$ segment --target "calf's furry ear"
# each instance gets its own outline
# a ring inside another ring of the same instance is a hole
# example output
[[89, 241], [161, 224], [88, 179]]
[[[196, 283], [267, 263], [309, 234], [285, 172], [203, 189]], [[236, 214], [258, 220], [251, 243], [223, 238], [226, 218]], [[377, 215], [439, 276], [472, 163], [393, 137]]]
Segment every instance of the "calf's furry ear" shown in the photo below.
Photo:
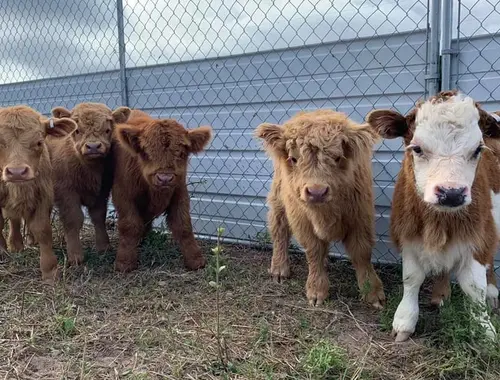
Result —
[[286, 155], [286, 143], [283, 134], [283, 130], [281, 126], [277, 124], [263, 123], [258, 126], [255, 131], [255, 136], [263, 140], [265, 149], [271, 152], [275, 152], [279, 155]]
[[119, 142], [122, 146], [132, 154], [136, 155], [142, 153], [142, 148], [140, 144], [140, 140], [141, 130], [136, 128], [130, 127], [119, 127], [116, 134]]
[[344, 151], [344, 157], [349, 159], [355, 157], [357, 154], [357, 152], [364, 151], [372, 151], [375, 144], [380, 141], [381, 137], [371, 126], [367, 124], [363, 124], [354, 130], [350, 130], [346, 137], [342, 142], [342, 146]]
[[382, 137], [388, 139], [393, 139], [399, 137], [404, 137], [408, 131], [408, 125], [406, 117], [397, 112], [390, 110], [375, 110], [366, 115], [366, 121], [374, 131], [375, 131]]
[[71, 111], [70, 111], [63, 107], [56, 107], [52, 109], [52, 116], [56, 118], [67, 118], [71, 117]]
[[190, 143], [190, 147], [189, 149], [190, 153], [198, 153], [202, 151], [209, 142], [212, 136], [212, 128], [208, 126], [202, 126], [196, 129], [188, 130], [188, 138]]
[[64, 137], [72, 133], [77, 127], [76, 122], [69, 118], [55, 118], [51, 119], [47, 119], [42, 121], [46, 134], [46, 135], [50, 135], [54, 137]]
[[113, 111], [112, 114], [112, 118], [115, 123], [126, 123], [129, 118], [131, 112], [130, 108], [126, 107], [119, 107]]
[[479, 125], [482, 132], [485, 137], [497, 139], [500, 138], [500, 117], [495, 113], [493, 115], [481, 109], [477, 104], [480, 118], [479, 121]]

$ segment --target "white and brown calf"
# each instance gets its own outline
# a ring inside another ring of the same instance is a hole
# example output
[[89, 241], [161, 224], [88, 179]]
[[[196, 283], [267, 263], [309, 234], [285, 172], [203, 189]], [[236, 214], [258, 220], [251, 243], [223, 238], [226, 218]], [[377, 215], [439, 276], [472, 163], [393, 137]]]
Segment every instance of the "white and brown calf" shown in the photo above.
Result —
[[[427, 275], [446, 275], [451, 271], [455, 271], [458, 282], [465, 293], [481, 305], [485, 304], [487, 292], [492, 293], [492, 289], [487, 290], [487, 270], [493, 261], [498, 243], [498, 232], [494, 222], [500, 220], [499, 186], [497, 182], [500, 168], [491, 150], [486, 148], [486, 140], [500, 140], [500, 126], [492, 116], [480, 108], [472, 99], [454, 91], [443, 92], [416, 106], [406, 117], [394, 111], [377, 109], [367, 116], [368, 123], [385, 138], [403, 137], [405, 145], [405, 155], [395, 187], [391, 217], [391, 237], [402, 255], [404, 294], [393, 319], [393, 333], [398, 341], [405, 341], [415, 330], [419, 313], [418, 297], [420, 288]], [[490, 338], [495, 336], [495, 331], [485, 310], [477, 316]]]

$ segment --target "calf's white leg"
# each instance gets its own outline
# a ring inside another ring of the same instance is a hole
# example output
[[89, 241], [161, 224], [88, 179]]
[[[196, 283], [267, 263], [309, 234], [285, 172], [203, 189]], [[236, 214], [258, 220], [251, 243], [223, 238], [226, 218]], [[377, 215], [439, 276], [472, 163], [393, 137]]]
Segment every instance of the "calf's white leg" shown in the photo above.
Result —
[[487, 337], [495, 340], [496, 333], [494, 328], [485, 309], [486, 301], [487, 287], [486, 272], [487, 270], [485, 265], [481, 265], [478, 261], [472, 259], [469, 265], [464, 265], [457, 273], [457, 279], [463, 291], [467, 295], [483, 309], [474, 315], [478, 320], [478, 321], [485, 329]]
[[496, 309], [498, 309], [499, 305], [499, 291], [497, 287], [493, 284], [491, 284], [491, 283], [487, 285], [486, 299], [491, 308]]
[[393, 322], [393, 329], [392, 334], [395, 338], [395, 342], [401, 342], [406, 340], [414, 333], [419, 314], [419, 291], [422, 284], [424, 282], [426, 273], [411, 251], [403, 248], [402, 253], [403, 279], [404, 290], [402, 299], [396, 311]]

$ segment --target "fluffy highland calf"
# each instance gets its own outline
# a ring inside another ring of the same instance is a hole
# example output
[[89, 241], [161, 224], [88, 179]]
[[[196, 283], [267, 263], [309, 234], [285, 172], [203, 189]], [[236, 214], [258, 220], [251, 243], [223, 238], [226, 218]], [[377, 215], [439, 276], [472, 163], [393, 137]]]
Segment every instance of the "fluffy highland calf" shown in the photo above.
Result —
[[173, 119], [155, 119], [140, 110], [133, 110], [127, 123], [118, 125], [115, 133], [118, 143], [115, 148], [115, 174], [112, 192], [112, 197], [118, 216], [119, 244], [114, 269], [124, 272], [131, 271], [138, 266], [138, 245], [156, 217], [166, 213], [169, 228], [175, 240], [179, 243], [186, 267], [192, 271], [203, 267], [206, 261], [194, 237], [190, 215], [190, 202], [186, 180], [189, 154], [201, 152], [211, 139], [211, 127], [204, 127], [188, 130]]
[[[9, 232], [8, 243], [10, 251], [20, 251], [24, 248], [20, 222], [24, 219], [27, 225], [40, 247], [40, 266], [43, 280], [50, 283], [55, 280], [57, 272], [57, 259], [53, 252], [52, 245], [52, 232], [50, 218], [54, 195], [53, 190], [52, 170], [49, 152], [45, 139], [47, 135], [59, 138], [65, 136], [73, 131], [76, 125], [72, 120], [67, 118], [48, 120], [31, 108], [24, 106], [17, 106], [0, 109], [0, 165], [2, 178], [0, 182], [0, 205], [4, 214], [0, 213], [0, 231], [4, 228], [4, 217], [9, 218]], [[7, 250], [6, 242], [2, 234], [0, 233], [0, 250]]]
[[306, 287], [307, 297], [311, 305], [320, 305], [328, 296], [329, 284], [326, 264], [330, 242], [341, 240], [349, 254], [356, 273], [358, 285], [365, 300], [378, 308], [382, 307], [385, 301], [383, 286], [371, 263], [371, 253], [375, 243], [374, 214], [371, 161], [373, 146], [378, 138], [368, 126], [355, 124], [343, 114], [328, 110], [319, 110], [298, 114], [281, 126], [267, 123], [261, 124], [256, 130], [256, 136], [263, 139], [265, 149], [272, 158], [274, 165], [274, 175], [268, 202], [270, 209], [268, 217], [273, 245], [273, 252], [270, 273], [278, 282], [290, 276], [290, 265], [288, 253], [289, 244], [292, 233], [305, 249], [309, 270]]
[[[419, 313], [419, 290], [427, 274], [441, 276], [436, 288], [449, 284], [444, 280], [450, 271], [455, 271], [462, 290], [480, 305], [484, 305], [488, 293], [494, 290], [487, 286], [487, 270], [492, 263], [498, 243], [498, 236], [499, 206], [500, 174], [497, 159], [487, 147], [488, 140], [498, 140], [500, 136], [500, 126], [492, 116], [480, 108], [472, 99], [454, 91], [447, 91], [418, 104], [406, 117], [392, 110], [375, 110], [367, 116], [368, 123], [385, 138], [403, 137], [406, 148], [401, 170], [396, 182], [391, 215], [391, 237], [402, 255], [404, 294], [393, 319], [393, 334], [397, 341], [405, 341], [415, 330]], [[495, 337], [495, 331], [486, 312], [473, 313], [485, 328], [488, 336]], [[435, 289], [434, 297], [440, 292]]]
[[55, 201], [63, 227], [67, 248], [69, 265], [79, 265], [83, 260], [83, 253], [80, 238], [80, 232], [83, 225], [84, 217], [82, 210], [82, 206], [86, 207], [95, 229], [96, 250], [101, 251], [108, 250], [109, 240], [105, 224], [109, 196], [111, 191], [113, 172], [113, 163], [111, 154], [112, 146], [112, 135], [116, 124], [126, 122], [130, 114], [130, 109], [126, 107], [120, 107], [113, 111], [103, 104], [95, 103], [81, 103], [70, 111], [62, 107], [54, 108], [52, 113], [55, 118], [69, 117], [77, 124], [77, 128], [68, 136], [62, 139], [48, 138], [47, 142], [51, 155], [53, 170]]

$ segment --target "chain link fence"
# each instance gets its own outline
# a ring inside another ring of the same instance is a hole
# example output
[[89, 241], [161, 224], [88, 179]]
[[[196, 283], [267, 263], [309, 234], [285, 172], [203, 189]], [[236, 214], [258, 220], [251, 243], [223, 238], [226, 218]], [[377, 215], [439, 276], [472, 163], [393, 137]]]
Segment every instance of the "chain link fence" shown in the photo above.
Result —
[[462, 0], [455, 4], [457, 9], [452, 11], [454, 20], [452, 25], [455, 30], [451, 53], [453, 54], [452, 69], [453, 86], [469, 94], [491, 111], [500, 111], [500, 23], [500, 4], [495, 1], [466, 1]]
[[[451, 86], [468, 94], [481, 104], [488, 111], [500, 111], [500, 23], [500, 4], [495, 1], [482, 1], [476, 0], [472, 1], [460, 0], [456, 2], [450, 2], [449, 9], [443, 9], [443, 14], [446, 19], [446, 13], [452, 16], [450, 22], [445, 24], [453, 34], [449, 44], [451, 48], [450, 53], [450, 74], [445, 70], [442, 75], [446, 78], [451, 77]], [[496, 268], [497, 277], [500, 277], [500, 254], [497, 253]]]
[[[281, 123], [300, 110], [331, 108], [344, 112], [359, 123], [372, 108], [394, 108], [406, 114], [417, 100], [438, 90], [438, 52], [439, 0], [355, 0], [282, 0], [278, 1], [172, 0], [77, 0], [70, 2], [62, 0], [3, 0], [0, 4], [0, 104], [4, 106], [25, 103], [47, 115], [55, 105], [71, 108], [79, 102], [92, 101], [105, 103], [110, 107], [125, 105], [144, 110], [154, 116], [176, 118], [188, 127], [212, 125], [215, 136], [205, 153], [191, 158], [189, 177], [194, 228], [200, 238], [213, 238], [219, 226], [224, 225], [226, 240], [256, 244], [268, 242], [265, 198], [270, 186], [273, 166], [251, 133], [263, 121]], [[498, 30], [492, 17], [498, 6], [483, 0], [477, 2], [461, 0], [459, 17], [454, 15], [455, 26], [460, 27], [459, 38], [442, 55], [450, 54], [449, 81], [492, 107], [498, 96]], [[389, 243], [389, 216], [394, 182], [402, 159], [401, 142], [388, 140], [377, 146], [373, 161], [377, 241], [373, 259], [379, 262], [394, 262], [398, 256]], [[343, 254], [343, 247], [334, 245], [331, 252]], [[491, 10], [485, 18], [485, 7]]]

